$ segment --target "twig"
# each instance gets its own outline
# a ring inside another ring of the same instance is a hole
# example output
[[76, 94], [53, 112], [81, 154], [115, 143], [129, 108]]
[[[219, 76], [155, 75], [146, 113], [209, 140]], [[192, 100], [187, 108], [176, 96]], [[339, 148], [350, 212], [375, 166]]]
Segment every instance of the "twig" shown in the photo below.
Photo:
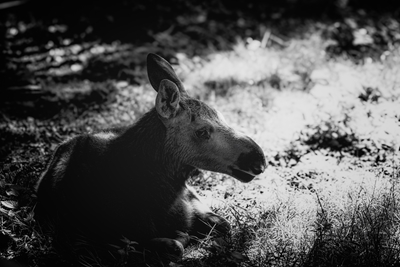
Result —
[[0, 4], [0, 10], [5, 9], [6, 9], [22, 5], [28, 2], [30, 0], [21, 0], [17, 1], [12, 1], [1, 3]]

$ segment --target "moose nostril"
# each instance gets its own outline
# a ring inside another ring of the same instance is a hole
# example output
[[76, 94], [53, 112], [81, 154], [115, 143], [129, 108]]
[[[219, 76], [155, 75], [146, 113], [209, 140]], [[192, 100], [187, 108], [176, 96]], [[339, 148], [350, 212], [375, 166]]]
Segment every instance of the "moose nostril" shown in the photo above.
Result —
[[265, 170], [266, 166], [263, 164], [259, 164], [261, 165], [253, 166], [251, 169], [252, 172], [257, 175], [263, 173]]

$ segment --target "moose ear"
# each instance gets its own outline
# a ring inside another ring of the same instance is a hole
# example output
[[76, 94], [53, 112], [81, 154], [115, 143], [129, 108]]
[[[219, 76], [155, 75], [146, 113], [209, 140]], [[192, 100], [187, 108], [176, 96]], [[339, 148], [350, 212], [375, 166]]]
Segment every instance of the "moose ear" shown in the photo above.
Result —
[[179, 108], [180, 97], [180, 93], [178, 88], [176, 84], [170, 80], [164, 79], [160, 83], [155, 105], [157, 111], [160, 116], [166, 119], [173, 118], [176, 114]]
[[182, 83], [177, 76], [171, 65], [167, 61], [161, 57], [155, 54], [150, 53], [147, 57], [147, 71], [150, 83], [154, 89], [158, 92], [160, 87], [161, 80], [167, 79], [175, 83], [179, 90], [182, 94], [186, 94], [185, 88]]

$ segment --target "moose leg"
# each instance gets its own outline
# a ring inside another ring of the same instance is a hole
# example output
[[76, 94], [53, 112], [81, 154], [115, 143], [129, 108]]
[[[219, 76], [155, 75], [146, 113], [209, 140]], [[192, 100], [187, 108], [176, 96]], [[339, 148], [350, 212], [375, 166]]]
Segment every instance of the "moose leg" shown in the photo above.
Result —
[[227, 234], [230, 231], [231, 227], [228, 221], [224, 218], [212, 212], [210, 208], [203, 203], [201, 201], [198, 196], [192, 188], [188, 188], [187, 192], [187, 196], [192, 206], [194, 215], [190, 234], [196, 236], [200, 238], [204, 238], [205, 236], [212, 235], [222, 236]]
[[188, 234], [184, 233], [178, 233], [176, 238], [156, 238], [152, 239], [146, 244], [146, 248], [155, 253], [162, 259], [175, 262], [181, 259], [183, 255], [185, 247], [189, 244], [190, 238]]
[[197, 214], [194, 218], [193, 226], [191, 230], [191, 234], [200, 238], [203, 238], [209, 235], [216, 236], [223, 236], [229, 233], [231, 227], [228, 221], [224, 218], [210, 211], [211, 212], [201, 213]]

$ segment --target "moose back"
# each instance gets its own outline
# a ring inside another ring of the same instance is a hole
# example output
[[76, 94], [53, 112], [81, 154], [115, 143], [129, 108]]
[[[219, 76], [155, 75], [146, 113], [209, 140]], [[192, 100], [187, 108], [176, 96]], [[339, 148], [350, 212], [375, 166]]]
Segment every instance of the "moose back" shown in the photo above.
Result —
[[59, 145], [49, 163], [37, 186], [38, 201], [35, 210], [35, 217], [44, 228], [51, 225], [54, 229], [59, 242], [77, 242], [82, 239], [95, 244], [117, 244], [123, 237], [136, 242], [151, 250], [168, 255], [173, 259], [179, 259], [192, 236], [200, 237], [208, 234], [212, 228], [223, 235], [230, 230], [230, 226], [227, 220], [212, 212], [210, 208], [201, 203], [196, 193], [185, 182], [192, 174], [201, 169], [227, 174], [244, 182], [249, 182], [257, 175], [263, 172], [266, 166], [265, 158], [262, 150], [252, 139], [234, 130], [226, 124], [220, 113], [203, 102], [190, 97], [169, 63], [164, 59], [154, 54], [149, 54], [147, 58], [147, 69], [150, 82], [157, 94], [154, 107], [134, 124], [121, 130], [107, 130], [93, 134], [79, 135]]

